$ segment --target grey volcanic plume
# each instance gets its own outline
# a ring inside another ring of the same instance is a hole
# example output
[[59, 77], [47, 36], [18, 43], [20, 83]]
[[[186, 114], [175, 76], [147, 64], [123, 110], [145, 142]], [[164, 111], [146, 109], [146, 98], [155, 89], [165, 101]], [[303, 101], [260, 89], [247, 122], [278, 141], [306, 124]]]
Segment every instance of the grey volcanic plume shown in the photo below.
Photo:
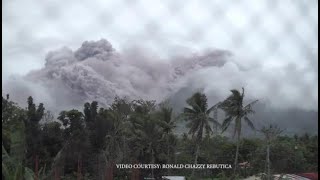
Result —
[[[269, 123], [275, 123], [286, 129], [288, 133], [305, 132], [317, 133], [318, 102], [317, 87], [313, 86], [317, 79], [317, 69], [316, 62], [308, 58], [301, 68], [292, 63], [285, 67], [274, 67], [268, 66], [262, 61], [256, 61], [240, 60], [233, 56], [231, 52], [223, 50], [213, 50], [195, 54], [187, 52], [182, 56], [165, 59], [149, 54], [147, 50], [130, 49], [119, 53], [107, 40], [102, 39], [98, 41], [85, 41], [80, 48], [74, 51], [66, 47], [50, 52], [46, 55], [44, 68], [33, 71], [22, 77], [15, 76], [6, 81], [3, 86], [3, 93], [10, 93], [12, 99], [25, 107], [27, 97], [31, 95], [38, 102], [44, 102], [47, 109], [56, 113], [64, 109], [77, 108], [82, 109], [84, 102], [98, 101], [100, 106], [108, 106], [113, 100], [115, 96], [126, 97], [130, 99], [144, 99], [161, 101], [169, 98], [175, 110], [179, 112], [185, 104], [185, 100], [197, 90], [202, 89], [208, 97], [210, 106], [226, 98], [230, 93], [230, 89], [245, 87], [246, 91], [246, 100], [260, 99], [256, 109], [256, 114], [251, 117], [258, 128]], [[219, 122], [224, 119], [220, 116]]]
[[98, 41], [84, 42], [80, 48], [74, 52], [70, 49], [65, 47], [48, 53], [45, 59], [45, 65], [42, 69], [30, 72], [27, 76], [21, 78], [17, 77], [5, 86], [12, 95], [19, 102], [23, 102], [27, 96], [31, 95], [40, 100], [45, 100], [46, 105], [49, 109], [58, 110], [69, 107], [82, 106], [85, 101], [98, 101], [100, 105], [107, 105], [111, 103], [115, 96], [126, 97], [133, 99], [153, 99], [158, 101], [162, 100], [181, 88], [186, 80], [187, 75], [206, 67], [221, 67], [231, 55], [229, 51], [216, 50], [199, 55], [194, 54], [189, 57], [176, 57], [174, 61], [163, 61], [158, 58], [146, 55], [146, 53], [138, 50], [130, 50], [121, 54], [117, 52], [107, 40], [102, 39]]

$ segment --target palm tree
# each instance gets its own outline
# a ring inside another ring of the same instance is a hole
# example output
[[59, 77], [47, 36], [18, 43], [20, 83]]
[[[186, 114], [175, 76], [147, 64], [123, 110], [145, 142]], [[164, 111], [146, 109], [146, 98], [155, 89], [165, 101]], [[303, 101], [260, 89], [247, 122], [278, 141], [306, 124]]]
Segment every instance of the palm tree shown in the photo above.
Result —
[[[146, 101], [140, 100], [134, 102], [133, 106], [134, 110], [130, 117], [131, 127], [130, 138], [128, 139], [131, 145], [132, 152], [132, 156], [134, 161], [143, 162], [148, 161], [152, 163], [150, 164], [155, 164], [156, 159], [156, 155], [158, 155], [161, 150], [161, 145], [163, 141], [162, 136], [163, 138], [163, 133], [158, 123], [159, 122], [154, 113], [155, 107], [155, 101]], [[151, 177], [154, 178], [154, 171], [155, 170], [151, 169]]]
[[237, 138], [236, 153], [234, 165], [234, 173], [235, 175], [237, 169], [238, 163], [239, 148], [241, 132], [242, 122], [241, 124], [242, 118], [248, 124], [250, 128], [254, 129], [254, 126], [252, 122], [248, 117], [248, 115], [255, 113], [252, 109], [253, 104], [254, 104], [259, 100], [255, 100], [251, 102], [246, 105], [243, 105], [244, 95], [244, 88], [242, 88], [242, 94], [237, 90], [235, 89], [231, 90], [232, 94], [219, 105], [219, 109], [220, 108], [225, 112], [226, 118], [223, 122], [222, 127], [222, 132], [224, 132], [229, 127], [231, 122], [235, 120], [235, 126], [234, 130], [233, 137], [237, 134]]
[[[175, 137], [172, 132], [173, 130], [176, 126], [174, 119], [172, 117], [173, 110], [169, 105], [167, 100], [159, 105], [160, 107], [160, 108], [156, 115], [157, 115], [157, 119], [159, 119], [159, 123], [161, 128], [162, 128], [163, 133], [163, 137], [161, 138], [165, 139], [167, 150], [166, 154], [167, 158], [167, 164], [171, 163], [170, 162], [170, 149], [173, 149], [175, 140]], [[168, 175], [170, 169], [168, 167]]]
[[130, 160], [130, 156], [126, 155], [129, 154], [130, 150], [128, 146], [128, 137], [130, 137], [130, 126], [131, 124], [129, 120], [130, 114], [132, 114], [133, 109], [132, 105], [133, 103], [129, 101], [130, 100], [126, 97], [121, 98], [117, 96], [114, 100], [109, 109], [112, 113], [114, 118], [112, 118], [112, 119], [116, 118], [118, 123], [118, 128], [122, 129], [121, 130], [122, 141], [122, 146], [121, 150], [122, 156], [121, 161], [125, 162]]
[[124, 159], [125, 153], [126, 153], [124, 148], [125, 146], [125, 137], [127, 129], [126, 126], [125, 122], [119, 112], [112, 109], [107, 109], [109, 110], [103, 110], [106, 112], [101, 112], [101, 115], [106, 114], [104, 118], [107, 118], [104, 120], [108, 121], [108, 124], [107, 133], [105, 137], [106, 141], [105, 156], [105, 161], [108, 162], [109, 167], [108, 176], [107, 178], [112, 179], [113, 177], [113, 167], [115, 162], [119, 162]]
[[[214, 124], [218, 126], [220, 125], [217, 121], [217, 120], [211, 117], [210, 118], [210, 114], [216, 107], [216, 105], [209, 108], [208, 109], [207, 99], [206, 95], [202, 93], [198, 92], [191, 97], [186, 101], [188, 106], [189, 107], [185, 107], [182, 114], [186, 121], [188, 121], [187, 127], [189, 127], [190, 128], [188, 133], [191, 134], [194, 139], [196, 143], [196, 147], [194, 164], [197, 164], [199, 153], [200, 145], [202, 141], [204, 133], [208, 134], [212, 132], [212, 128], [211, 128], [209, 123], [210, 121], [214, 123]], [[192, 174], [193, 178], [194, 174], [195, 169], [193, 169]]]
[[120, 116], [118, 113], [111, 110], [108, 111], [110, 124], [111, 127], [108, 128], [108, 132], [106, 136], [107, 144], [107, 148], [106, 148], [109, 155], [108, 154], [109, 159], [113, 159], [114, 160], [119, 154], [117, 153], [121, 152], [121, 150], [124, 145], [124, 136], [126, 129], [124, 122], [122, 121]]
[[265, 127], [265, 126], [259, 131], [262, 133], [263, 133], [266, 139], [267, 145], [266, 163], [267, 167], [267, 180], [271, 180], [270, 165], [270, 146], [272, 141], [279, 135], [284, 131], [280, 129], [280, 128], [275, 125], [270, 125], [269, 127]]

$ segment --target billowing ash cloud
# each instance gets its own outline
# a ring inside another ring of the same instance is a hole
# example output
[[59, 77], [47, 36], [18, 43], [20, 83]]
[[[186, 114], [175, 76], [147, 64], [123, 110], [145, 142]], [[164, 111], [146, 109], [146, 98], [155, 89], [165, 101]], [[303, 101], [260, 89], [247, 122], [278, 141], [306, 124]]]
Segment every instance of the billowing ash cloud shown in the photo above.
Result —
[[96, 100], [102, 105], [107, 105], [112, 102], [115, 96], [126, 96], [132, 99], [142, 98], [160, 101], [172, 94], [181, 88], [187, 80], [185, 77], [205, 67], [221, 67], [231, 55], [229, 51], [215, 50], [198, 55], [194, 54], [187, 57], [176, 57], [175, 60], [164, 61], [152, 55], [148, 55], [142, 51], [132, 49], [122, 53], [118, 53], [107, 40], [102, 39], [98, 41], [84, 42], [80, 48], [74, 52], [70, 49], [65, 47], [48, 53], [45, 59], [45, 64], [44, 68], [31, 72], [24, 77], [17, 77], [13, 78], [4, 86], [4, 90], [10, 93], [15, 100], [24, 103], [26, 97], [31, 95], [36, 99], [44, 101], [49, 109], [58, 110], [69, 107], [82, 106], [84, 102]]
[[226, 98], [230, 93], [230, 89], [246, 87], [246, 100], [259, 99], [261, 107], [257, 109], [257, 114], [253, 117], [259, 126], [264, 125], [270, 122], [279, 124], [285, 127], [289, 122], [292, 126], [290, 131], [300, 131], [296, 127], [313, 128], [311, 132], [316, 132], [317, 116], [318, 101], [317, 90], [317, 67], [315, 61], [304, 61], [301, 66], [290, 64], [285, 67], [270, 66], [262, 61], [253, 61], [237, 59], [230, 52], [222, 50], [212, 50], [197, 54], [186, 53], [184, 56], [174, 57], [165, 60], [152, 54], [143, 49], [131, 49], [118, 53], [107, 40], [84, 42], [78, 50], [74, 51], [66, 47], [48, 53], [45, 59], [45, 64], [42, 69], [33, 71], [23, 77], [12, 77], [3, 85], [3, 93], [9, 92], [13, 100], [25, 105], [27, 96], [32, 95], [37, 102], [43, 101], [48, 109], [55, 112], [68, 108], [82, 108], [84, 102], [96, 100], [102, 106], [106, 106], [112, 102], [115, 96], [126, 96], [132, 99], [149, 99], [160, 101], [170, 97], [174, 106], [178, 111], [184, 104], [186, 99], [197, 89], [202, 88], [209, 98], [209, 104], [213, 104]]

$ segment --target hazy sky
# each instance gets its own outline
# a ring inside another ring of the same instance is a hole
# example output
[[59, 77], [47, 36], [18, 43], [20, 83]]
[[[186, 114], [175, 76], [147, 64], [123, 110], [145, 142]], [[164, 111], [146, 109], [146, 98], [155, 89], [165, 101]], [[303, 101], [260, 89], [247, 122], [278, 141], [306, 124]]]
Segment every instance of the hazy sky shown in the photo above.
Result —
[[[77, 47], [85, 40], [97, 40], [101, 38], [106, 38], [119, 50], [136, 44], [155, 50], [160, 56], [187, 49], [196, 50], [213, 47], [231, 50], [242, 59], [255, 59], [255, 61], [265, 61], [264, 66], [282, 66], [292, 62], [301, 66], [305, 65], [304, 59], [317, 49], [317, 31], [318, 11], [317, 0], [304, 0], [260, 1], [250, 0], [240, 1], [175, 0], [94, 0], [70, 0], [66, 1], [50, 0], [43, 1], [31, 0], [3, 0], [3, 68], [4, 78], [13, 73], [24, 74], [30, 70], [39, 68], [43, 65], [46, 52], [62, 46]], [[269, 47], [274, 47], [280, 49], [273, 49]]]
[[[216, 48], [230, 50], [235, 55], [233, 61], [245, 68], [252, 68], [247, 73], [243, 73], [231, 64], [227, 64], [221, 71], [211, 70], [198, 72], [199, 76], [205, 74], [228, 77], [235, 76], [233, 80], [220, 78], [216, 85], [222, 87], [226, 81], [243, 82], [239, 79], [246, 78], [251, 90], [257, 92], [253, 96], [272, 95], [273, 84], [282, 92], [277, 94], [273, 97], [288, 104], [297, 104], [303, 100], [307, 109], [315, 109], [318, 105], [317, 95], [318, 85], [317, 67], [318, 11], [318, 2], [314, 0], [246, 0], [242, 1], [232, 0], [228, 1], [188, 0], [83, 0], [70, 0], [66, 1], [50, 0], [43, 1], [33, 0], [3, 0], [3, 17], [2, 21], [3, 29], [3, 78], [7, 79], [9, 75], [18, 74], [23, 75], [31, 70], [43, 67], [45, 56], [48, 51], [67, 46], [75, 50], [86, 40], [98, 40], [105, 37], [119, 52], [135, 46], [145, 49], [163, 57], [179, 53], [198, 51], [208, 48]], [[210, 84], [209, 89], [217, 88], [210, 77], [209, 79], [202, 79], [202, 83]], [[255, 65], [260, 68], [252, 69]], [[225, 86], [223, 91], [229, 87]], [[271, 82], [275, 79], [275, 83]]]

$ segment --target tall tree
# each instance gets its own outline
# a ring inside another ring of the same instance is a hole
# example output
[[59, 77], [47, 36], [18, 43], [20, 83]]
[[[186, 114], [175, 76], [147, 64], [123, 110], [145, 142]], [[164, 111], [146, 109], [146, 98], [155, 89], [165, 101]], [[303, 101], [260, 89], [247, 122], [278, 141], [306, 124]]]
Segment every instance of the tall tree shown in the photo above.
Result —
[[[184, 117], [186, 121], [188, 121], [187, 127], [190, 128], [188, 133], [191, 134], [194, 139], [196, 143], [196, 147], [195, 154], [194, 164], [197, 164], [200, 149], [200, 145], [202, 141], [203, 137], [204, 134], [208, 134], [213, 132], [211, 127], [209, 123], [210, 121], [214, 123], [214, 124], [218, 126], [220, 125], [217, 121], [217, 120], [211, 117], [210, 118], [210, 113], [215, 109], [216, 105], [209, 108], [208, 109], [207, 99], [206, 95], [202, 93], [198, 92], [194, 94], [186, 101], [188, 107], [184, 107], [182, 117]], [[192, 172], [192, 176], [194, 176], [195, 169], [193, 169]]]
[[271, 171], [270, 164], [270, 147], [273, 140], [283, 132], [280, 128], [275, 125], [269, 125], [269, 127], [265, 127], [265, 126], [259, 131], [264, 134], [266, 141], [267, 145], [266, 143], [267, 148], [266, 146], [267, 151], [266, 156], [267, 176], [267, 180], [271, 180], [271, 174], [270, 169]]
[[[157, 117], [155, 118], [159, 119], [159, 123], [161, 128], [162, 128], [163, 134], [163, 139], [165, 139], [167, 151], [166, 154], [166, 158], [167, 164], [170, 164], [170, 159], [172, 159], [171, 153], [172, 154], [174, 150], [175, 140], [176, 139], [173, 133], [173, 131], [176, 126], [175, 119], [174, 121], [173, 114], [173, 109], [169, 106], [169, 102], [167, 101], [165, 101], [159, 104], [160, 109], [157, 112]], [[169, 174], [170, 169], [168, 167], [168, 171], [167, 173]]]
[[110, 167], [111, 166], [117, 161], [119, 162], [123, 157], [124, 152], [123, 151], [126, 127], [124, 126], [124, 122], [122, 121], [121, 116], [118, 112], [108, 109], [109, 110], [105, 110], [106, 116], [105, 116], [108, 124], [107, 128], [107, 132], [105, 136], [106, 146], [105, 150], [105, 154], [106, 158], [109, 163]]
[[[26, 117], [25, 111], [6, 99], [3, 103], [6, 107], [2, 107], [3, 112], [5, 116], [5, 119], [2, 119], [2, 124], [7, 132], [7, 134], [5, 134], [9, 140], [9, 142], [6, 148], [2, 142], [2, 177], [7, 180], [16, 180], [20, 179], [33, 180], [34, 173], [30, 169], [25, 166], [25, 148], [26, 144], [25, 131], [25, 126], [24, 121]], [[8, 110], [13, 114], [9, 115], [4, 111]]]
[[254, 129], [254, 126], [252, 122], [248, 117], [248, 115], [255, 113], [252, 109], [253, 104], [255, 104], [258, 100], [253, 101], [249, 103], [246, 105], [244, 105], [244, 88], [242, 88], [242, 93], [235, 89], [231, 90], [232, 94], [219, 105], [220, 108], [225, 112], [226, 118], [223, 122], [222, 127], [222, 132], [223, 132], [230, 127], [231, 122], [234, 121], [235, 123], [234, 131], [233, 136], [237, 135], [236, 156], [235, 155], [234, 168], [234, 176], [236, 172], [238, 165], [239, 148], [242, 124], [242, 119], [248, 124], [250, 128]]
[[[155, 116], [155, 107], [156, 109], [155, 101], [147, 101], [139, 100], [133, 102], [133, 112], [130, 116], [131, 128], [132, 129], [129, 141], [131, 145], [133, 157], [140, 162], [144, 162], [153, 164], [157, 161], [157, 157], [160, 153], [161, 149], [161, 145], [163, 141], [162, 136], [163, 138], [163, 133], [158, 123], [159, 122]], [[154, 171], [155, 170], [151, 169], [151, 177], [154, 177]]]
[[86, 128], [88, 131], [89, 138], [93, 151], [98, 153], [102, 151], [105, 147], [105, 138], [107, 131], [107, 123], [108, 119], [104, 115], [104, 111], [106, 111], [102, 108], [101, 108], [98, 113], [98, 103], [94, 100], [91, 104], [89, 103], [85, 103], [84, 108], [84, 119], [86, 123]]
[[27, 152], [26, 150], [27, 166], [32, 167], [37, 156], [43, 156], [43, 152], [41, 142], [42, 144], [42, 137], [41, 132], [42, 134], [41, 128], [39, 123], [40, 121], [43, 117], [45, 113], [44, 111], [45, 109], [43, 103], [40, 103], [37, 108], [34, 102], [32, 97], [30, 96], [27, 101], [28, 105], [27, 110], [27, 117], [25, 123], [26, 130], [26, 134]]
[[113, 166], [115, 162], [126, 161], [125, 156], [129, 153], [129, 149], [127, 143], [128, 126], [129, 126], [128, 118], [131, 111], [131, 103], [125, 98], [115, 97], [114, 101], [108, 109], [100, 109], [99, 114], [99, 118], [102, 118], [107, 125], [105, 129], [107, 134], [103, 136], [105, 140], [106, 144], [104, 153], [106, 161], [108, 162], [109, 170], [108, 172], [110, 177], [113, 176]]
[[[125, 154], [129, 154], [130, 148], [129, 150], [128, 143], [128, 137], [130, 126], [129, 117], [133, 110], [132, 104], [134, 104], [127, 99], [129, 98], [123, 97], [125, 98], [116, 97], [115, 98], [109, 109], [107, 114], [111, 115], [111, 118], [118, 118], [116, 119], [120, 122], [117, 123], [119, 123], [117, 127], [121, 129], [121, 134], [123, 142], [122, 153]], [[124, 156], [123, 159], [125, 161], [129, 161], [129, 160], [128, 156]], [[117, 122], [117, 121], [109, 121], [112, 122]]]
[[[85, 158], [88, 154], [88, 135], [85, 125], [84, 116], [80, 111], [72, 109], [74, 110], [66, 111], [62, 111], [59, 116], [58, 118], [63, 124], [65, 128], [64, 131], [64, 136], [65, 142], [63, 147], [59, 153], [57, 154], [63, 154], [58, 156], [58, 157], [62, 157], [62, 159], [66, 162], [65, 173], [69, 173], [73, 170], [79, 159], [87, 159]], [[56, 161], [60, 161], [61, 159], [59, 160], [54, 160]]]
[[109, 109], [112, 109], [114, 111], [118, 112], [118, 113], [121, 117], [122, 119], [127, 120], [128, 117], [131, 112], [132, 114], [132, 104], [133, 103], [129, 102], [128, 98], [124, 97], [125, 98], [116, 97], [115, 98], [112, 104], [111, 103], [111, 108]]
[[43, 125], [42, 134], [42, 140], [43, 150], [46, 155], [43, 159], [43, 163], [44, 162], [48, 165], [50, 165], [53, 159], [63, 146], [63, 129], [61, 129], [61, 125], [59, 122], [53, 121], [51, 122], [49, 122]]
[[17, 115], [25, 115], [23, 116], [24, 118], [22, 119], [26, 119], [26, 114], [24, 110], [19, 107], [18, 106], [18, 105], [8, 99], [8, 98], [6, 99], [2, 97], [2, 142], [4, 146], [8, 151], [9, 153], [10, 149], [10, 132], [12, 124], [17, 117]]

